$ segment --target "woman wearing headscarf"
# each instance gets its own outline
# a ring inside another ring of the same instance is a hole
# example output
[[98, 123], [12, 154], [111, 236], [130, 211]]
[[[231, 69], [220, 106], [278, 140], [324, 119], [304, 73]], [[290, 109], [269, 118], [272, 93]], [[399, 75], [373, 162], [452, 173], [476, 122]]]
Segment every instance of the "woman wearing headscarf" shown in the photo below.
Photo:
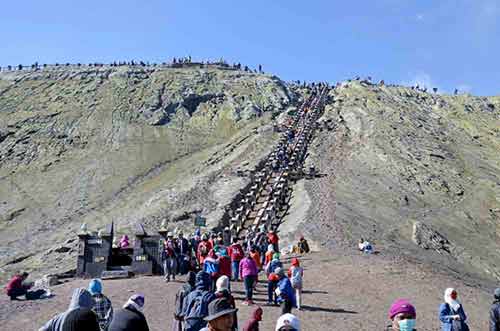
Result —
[[468, 331], [469, 329], [466, 323], [467, 317], [461, 304], [458, 300], [458, 295], [457, 291], [453, 288], [446, 288], [444, 296], [444, 303], [441, 304], [439, 308], [439, 318], [441, 322], [441, 331]]
[[415, 331], [416, 319], [416, 309], [408, 300], [404, 299], [397, 299], [391, 306], [389, 310], [388, 316], [392, 324], [386, 328], [386, 331]]
[[44, 326], [39, 329], [39, 331], [100, 331], [100, 329], [97, 317], [91, 309], [92, 303], [92, 298], [90, 293], [86, 290], [82, 288], [76, 288], [73, 292], [70, 304], [67, 310], [63, 313], [57, 315], [47, 322]]
[[144, 295], [140, 294], [133, 294], [128, 300], [123, 307], [115, 312], [114, 317], [109, 327], [109, 331], [150, 331], [145, 317], [143, 311], [145, 300]]

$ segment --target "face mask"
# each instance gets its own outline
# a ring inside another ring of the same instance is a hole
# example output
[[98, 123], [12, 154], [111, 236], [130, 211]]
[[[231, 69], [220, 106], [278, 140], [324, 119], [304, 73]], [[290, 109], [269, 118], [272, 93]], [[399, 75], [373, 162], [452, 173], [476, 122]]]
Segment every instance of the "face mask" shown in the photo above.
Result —
[[415, 329], [416, 321], [415, 319], [408, 319], [404, 320], [398, 321], [398, 323], [400, 331], [412, 331]]

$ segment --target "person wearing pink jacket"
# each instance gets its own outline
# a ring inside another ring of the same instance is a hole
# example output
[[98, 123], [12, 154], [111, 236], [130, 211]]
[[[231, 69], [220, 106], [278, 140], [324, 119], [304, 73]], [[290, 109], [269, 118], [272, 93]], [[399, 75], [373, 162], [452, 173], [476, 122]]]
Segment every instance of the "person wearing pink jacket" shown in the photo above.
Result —
[[258, 274], [258, 268], [255, 260], [251, 257], [249, 251], [245, 256], [240, 262], [239, 267], [239, 271], [241, 279], [243, 279], [245, 287], [246, 299], [243, 304], [251, 305], [254, 302], [252, 301], [254, 284], [257, 278]]

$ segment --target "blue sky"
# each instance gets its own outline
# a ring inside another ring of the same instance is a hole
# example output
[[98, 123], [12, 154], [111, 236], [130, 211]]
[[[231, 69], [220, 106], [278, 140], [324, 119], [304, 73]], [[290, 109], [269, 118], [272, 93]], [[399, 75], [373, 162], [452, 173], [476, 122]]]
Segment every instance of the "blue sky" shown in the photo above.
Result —
[[90, 0], [80, 1], [46, 0], [4, 0], [0, 8], [0, 65], [66, 62], [107, 62], [132, 59], [161, 62], [176, 57], [187, 55], [200, 60], [224, 58], [230, 62], [239, 61], [254, 67], [262, 63], [264, 70], [287, 80], [326, 81], [334, 82], [358, 75], [368, 76], [388, 82], [409, 84], [419, 82], [451, 92], [455, 87], [480, 95], [500, 95], [500, 0], [352, 0], [348, 1], [326, 0], [209, 1], [205, 0]]

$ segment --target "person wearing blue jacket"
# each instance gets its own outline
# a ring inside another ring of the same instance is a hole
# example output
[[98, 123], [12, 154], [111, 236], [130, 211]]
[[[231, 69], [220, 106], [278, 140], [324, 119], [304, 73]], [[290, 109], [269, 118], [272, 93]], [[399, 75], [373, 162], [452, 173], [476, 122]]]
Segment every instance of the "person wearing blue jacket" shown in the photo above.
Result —
[[276, 292], [278, 299], [278, 303], [281, 305], [282, 315], [284, 314], [291, 313], [292, 309], [296, 304], [295, 292], [289, 279], [285, 275], [284, 269], [278, 267], [275, 271], [279, 279], [277, 286]]
[[466, 323], [467, 317], [461, 304], [458, 300], [458, 294], [456, 290], [452, 288], [447, 288], [445, 292], [444, 299], [445, 302], [440, 305], [439, 310], [439, 318], [441, 322], [441, 331], [451, 331], [456, 330], [467, 331], [470, 329]]
[[203, 271], [201, 271], [196, 274], [195, 283], [195, 289], [187, 295], [183, 303], [182, 316], [184, 316], [185, 324], [185, 331], [197, 331], [206, 326], [207, 322], [203, 319], [208, 316], [208, 304], [217, 298], [214, 293], [210, 292], [210, 275]]

